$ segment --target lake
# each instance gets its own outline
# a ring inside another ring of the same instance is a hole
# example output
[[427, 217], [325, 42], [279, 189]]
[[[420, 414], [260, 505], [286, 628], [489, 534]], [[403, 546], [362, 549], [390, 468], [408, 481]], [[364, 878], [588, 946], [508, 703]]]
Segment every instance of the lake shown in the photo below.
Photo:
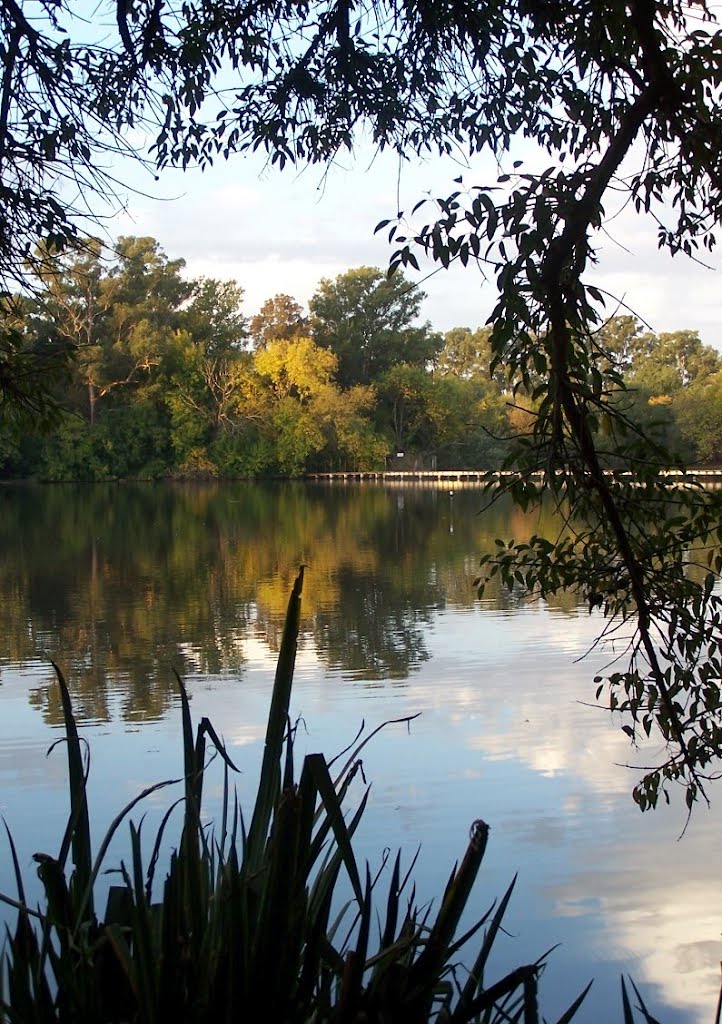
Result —
[[[389, 725], [364, 749], [364, 771], [372, 791], [359, 838], [359, 853], [377, 867], [385, 849], [401, 847], [407, 864], [420, 846], [416, 888], [427, 898], [440, 895], [453, 862], [463, 853], [472, 821], [481, 817], [492, 826], [489, 848], [478, 880], [472, 909], [478, 916], [519, 876], [494, 963], [495, 977], [556, 945], [541, 980], [542, 1010], [551, 1021], [592, 977], [596, 980], [577, 1021], [622, 1020], [619, 975], [628, 972], [661, 1022], [711, 1022], [717, 1000], [722, 952], [721, 788], [712, 788], [712, 809], [699, 804], [685, 833], [683, 800], [642, 815], [631, 800], [636, 753], [609, 714], [594, 706], [593, 676], [609, 655], [588, 655], [601, 623], [568, 595], [554, 605], [492, 588], [480, 602], [473, 587], [480, 555], [493, 548], [495, 537], [521, 538], [558, 529], [552, 515], [528, 516], [502, 502], [483, 512], [481, 491], [374, 485], [239, 484], [0, 487], [0, 809], [13, 833], [27, 878], [34, 876], [33, 852], [57, 852], [67, 809], [64, 750], [46, 751], [62, 734], [60, 703], [49, 659], [56, 660], [68, 679], [81, 731], [89, 743], [91, 819], [96, 843], [118, 810], [147, 784], [181, 774], [180, 713], [173, 668], [186, 680], [194, 718], [210, 717], [242, 773], [235, 779], [242, 805], [251, 801], [286, 603], [299, 563], [308, 564], [292, 715], [299, 720], [297, 750], [335, 754], [353, 740], [358, 728], [421, 713], [410, 725]], [[164, 790], [148, 802], [149, 819], [159, 816], [173, 798]], [[15, 893], [8, 855], [0, 863], [1, 891]], [[220, 773], [208, 795], [212, 809], [220, 791]]]

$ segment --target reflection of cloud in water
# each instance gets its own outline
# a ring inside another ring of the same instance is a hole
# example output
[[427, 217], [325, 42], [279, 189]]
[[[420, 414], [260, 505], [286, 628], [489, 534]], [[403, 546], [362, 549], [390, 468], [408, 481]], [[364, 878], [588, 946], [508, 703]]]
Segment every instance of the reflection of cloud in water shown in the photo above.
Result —
[[[584, 915], [595, 909], [589, 898], [590, 889], [597, 894], [606, 926], [593, 944], [592, 952], [602, 957], [608, 956], [611, 949], [619, 951], [625, 959], [637, 961], [631, 969], [637, 983], [657, 985], [669, 1004], [687, 1007], [691, 1020], [708, 1021], [712, 1015], [719, 987], [719, 966], [722, 949], [720, 934], [722, 923], [718, 881], [709, 869], [706, 878], [679, 880], [670, 877], [674, 870], [667, 857], [646, 858], [642, 869], [630, 874], [626, 884], [620, 886], [618, 874], [581, 875], [554, 889], [555, 912], [561, 916]], [[630, 857], [630, 849], [623, 849], [624, 856]]]
[[240, 747], [249, 745], [263, 740], [265, 733], [265, 729], [260, 725], [255, 726], [251, 724], [246, 725], [240, 724], [234, 724], [231, 729], [224, 736], [224, 742], [230, 747]]
[[[265, 672], [274, 675], [278, 659], [278, 651], [273, 649], [262, 634], [249, 634], [244, 640], [244, 657], [247, 670]], [[311, 640], [301, 633], [296, 660], [296, 667], [298, 672], [309, 671], [320, 667], [321, 663], [317, 650]]]
[[567, 823], [562, 817], [546, 815], [537, 817], [528, 823], [527, 831], [522, 837], [522, 841], [531, 845], [552, 848], [561, 846], [568, 840]]
[[[520, 635], [513, 622], [488, 614], [482, 630], [495, 638], [493, 646], [477, 645], [474, 658], [465, 663], [462, 639], [455, 636], [458, 624], [443, 638], [440, 652], [434, 652], [433, 665], [437, 676], [443, 680], [443, 691], [434, 702], [439, 708], [450, 705], [457, 720], [474, 715], [479, 724], [478, 733], [467, 740], [469, 748], [481, 751], [488, 760], [520, 760], [544, 776], [573, 772], [602, 795], [630, 792], [635, 778], [624, 766], [637, 757], [629, 742], [604, 707], [594, 706], [595, 685], [592, 678], [602, 665], [600, 657], [581, 659], [596, 637], [601, 620], [584, 614], [573, 615], [545, 612], [543, 605], [532, 605]], [[470, 646], [468, 629], [465, 634], [465, 646]], [[449, 687], [453, 689], [454, 699], [449, 701]]]
[[[521, 721], [500, 721], [498, 714], [486, 721], [482, 732], [468, 741], [470, 748], [481, 751], [488, 760], [521, 760], [546, 778], [569, 772], [581, 778], [603, 797], [614, 794], [628, 794], [636, 777], [620, 766], [628, 760], [630, 749], [628, 740], [605, 716], [604, 721], [589, 710], [589, 722], [582, 729], [559, 712], [557, 701], [544, 694], [537, 702], [522, 705], [520, 709]], [[539, 728], [531, 726], [530, 722], [543, 723]]]
[[[683, 808], [657, 810], [642, 816], [633, 805], [630, 791], [640, 775], [624, 767], [629, 763], [650, 764], [664, 757], [658, 747], [636, 752], [609, 713], [594, 706], [594, 676], [604, 664], [599, 656], [574, 663], [592, 644], [600, 622], [585, 615], [540, 614], [538, 608], [525, 615], [522, 636], [515, 636], [504, 617], [486, 613], [473, 651], [473, 631], [442, 615], [437, 622], [432, 662], [416, 692], [428, 713], [439, 717], [466, 751], [478, 751], [493, 777], [516, 780], [521, 765], [542, 783], [504, 781], [511, 795], [493, 794], [491, 812], [497, 816], [496, 836], [503, 832], [508, 849], [501, 856], [513, 856], [522, 876], [536, 873], [553, 917], [565, 919], [585, 918], [583, 944], [592, 943], [591, 960], [624, 962], [638, 984], [657, 987], [649, 1008], [663, 1000], [670, 1007], [684, 1007], [684, 1020], [706, 1022], [713, 1012], [719, 985], [719, 964], [722, 953], [722, 898], [718, 875], [720, 836], [719, 818], [700, 804], [686, 836], [677, 842], [684, 821]], [[535, 797], [523, 795], [531, 785]]]

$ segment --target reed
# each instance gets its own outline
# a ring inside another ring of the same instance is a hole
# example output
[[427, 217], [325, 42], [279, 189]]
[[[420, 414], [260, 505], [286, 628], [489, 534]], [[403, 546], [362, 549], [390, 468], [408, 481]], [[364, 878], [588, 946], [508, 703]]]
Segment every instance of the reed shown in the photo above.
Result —
[[[171, 784], [171, 779], [145, 790], [118, 813], [94, 855], [91, 847], [86, 768], [66, 681], [55, 667], [63, 703], [69, 775], [70, 815], [57, 858], [36, 854], [44, 895], [42, 910], [29, 907], [14, 843], [8, 830], [18, 895], [0, 897], [17, 912], [14, 928], [8, 929], [0, 979], [0, 1013], [7, 1024], [120, 1024], [125, 1021], [146, 1024], [222, 1024], [250, 1019], [279, 1022], [355, 1022], [533, 1024], [539, 1020], [538, 981], [545, 957], [496, 979], [489, 976], [489, 958], [515, 884], [467, 932], [457, 934], [486, 850], [489, 831], [484, 821], [473, 822], [467, 849], [451, 873], [435, 914], [417, 901], [410, 867], [403, 871], [400, 856], [388, 857], [377, 874], [357, 864], [353, 839], [366, 807], [368, 788], [353, 813], [345, 811], [345, 799], [359, 767], [359, 754], [372, 735], [360, 736], [336, 763], [310, 753], [296, 772], [289, 708], [299, 627], [303, 573], [301, 569], [290, 598], [269, 713], [257, 796], [249, 820], [231, 794], [233, 763], [210, 722], [204, 717], [194, 731], [186, 692], [179, 678], [184, 760], [183, 796], [165, 813], [146, 861], [141, 827], [129, 819], [135, 807], [152, 792]], [[120, 865], [121, 883], [110, 888], [103, 916], [98, 916], [98, 880], [114, 835], [129, 821], [129, 858]], [[204, 775], [213, 750], [223, 759], [224, 789], [221, 819], [210, 833], [201, 821]], [[182, 832], [161, 885], [155, 875], [172, 811], [182, 804]], [[587, 993], [588, 985], [557, 1022], [570, 1022]], [[625, 1024], [632, 1020], [627, 988], [623, 988]], [[473, 939], [479, 941], [475, 956], [467, 951]]]

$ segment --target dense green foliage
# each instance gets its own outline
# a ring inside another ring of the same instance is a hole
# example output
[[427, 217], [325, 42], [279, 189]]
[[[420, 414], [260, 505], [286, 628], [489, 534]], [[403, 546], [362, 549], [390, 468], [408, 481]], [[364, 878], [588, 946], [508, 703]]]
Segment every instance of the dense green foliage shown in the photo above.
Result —
[[[7, 420], [0, 431], [0, 476], [54, 480], [92, 480], [178, 476], [253, 477], [267, 475], [296, 476], [312, 470], [380, 470], [394, 465], [484, 469], [498, 467], [509, 451], [511, 439], [525, 432], [536, 403], [527, 392], [513, 394], [502, 373], [490, 374], [492, 328], [454, 328], [443, 336], [417, 321], [423, 295], [398, 274], [389, 280], [377, 269], [362, 267], [320, 282], [307, 316], [291, 296], [272, 296], [249, 321], [242, 309], [243, 289], [235, 282], [183, 278], [183, 259], [170, 260], [152, 238], [120, 238], [111, 254], [96, 244], [62, 257], [45, 254], [32, 296], [16, 297], [5, 314], [20, 338], [17, 352], [35, 352], [52, 335], [69, 355], [65, 375], [53, 382], [54, 430]], [[632, 317], [616, 317], [603, 327], [598, 337], [623, 367], [628, 382], [627, 413], [650, 431], [657, 431], [689, 462], [717, 462], [722, 455], [722, 360], [689, 330], [656, 336], [643, 332]]]

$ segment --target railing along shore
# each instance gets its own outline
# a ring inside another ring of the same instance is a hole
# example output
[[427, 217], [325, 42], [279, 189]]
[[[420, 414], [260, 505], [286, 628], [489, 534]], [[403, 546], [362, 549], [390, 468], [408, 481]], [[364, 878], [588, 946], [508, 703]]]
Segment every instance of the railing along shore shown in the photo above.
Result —
[[[475, 487], [496, 477], [500, 482], [519, 475], [512, 470], [489, 471], [485, 470], [419, 470], [405, 469], [399, 470], [314, 472], [304, 474], [304, 480], [331, 484], [338, 483], [371, 482], [394, 485], [411, 485], [447, 487], [452, 484], [458, 487]], [[661, 476], [681, 483], [687, 481], [713, 486], [722, 486], [722, 469], [691, 468], [685, 471], [673, 469], [661, 471]], [[541, 480], [543, 474], [532, 474]]]

